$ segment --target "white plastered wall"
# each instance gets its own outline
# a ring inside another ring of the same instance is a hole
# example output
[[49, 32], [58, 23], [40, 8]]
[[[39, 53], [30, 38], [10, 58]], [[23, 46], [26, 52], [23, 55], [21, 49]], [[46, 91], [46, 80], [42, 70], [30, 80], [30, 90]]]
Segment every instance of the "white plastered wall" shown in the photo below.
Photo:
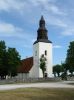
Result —
[[[39, 66], [40, 64], [39, 65], [41, 56], [43, 53], [47, 60], [46, 63], [46, 72], [48, 75], [48, 77], [51, 77], [52, 75], [52, 43], [39, 42], [33, 45], [33, 66], [30, 72], [29, 76], [34, 78], [38, 78], [43, 77], [42, 71]], [[47, 55], [45, 55], [45, 51], [47, 51]]]

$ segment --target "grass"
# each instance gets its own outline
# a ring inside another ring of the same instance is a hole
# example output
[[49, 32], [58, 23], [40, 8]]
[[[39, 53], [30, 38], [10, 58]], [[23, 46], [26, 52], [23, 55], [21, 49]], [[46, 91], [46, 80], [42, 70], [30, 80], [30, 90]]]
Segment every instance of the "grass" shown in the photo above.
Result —
[[26, 88], [24, 89], [20, 89], [5, 91], [0, 91], [0, 100], [74, 100], [74, 89], [48, 89], [34, 88]]

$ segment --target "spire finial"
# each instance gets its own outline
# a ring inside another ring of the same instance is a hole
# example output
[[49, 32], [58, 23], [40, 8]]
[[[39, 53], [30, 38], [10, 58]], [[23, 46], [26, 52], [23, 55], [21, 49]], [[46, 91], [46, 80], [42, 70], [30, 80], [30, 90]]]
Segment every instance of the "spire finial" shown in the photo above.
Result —
[[39, 23], [39, 27], [44, 28], [45, 28], [45, 21], [43, 15], [42, 15]]
[[44, 18], [42, 14], [41, 16], [41, 20], [44, 20]]

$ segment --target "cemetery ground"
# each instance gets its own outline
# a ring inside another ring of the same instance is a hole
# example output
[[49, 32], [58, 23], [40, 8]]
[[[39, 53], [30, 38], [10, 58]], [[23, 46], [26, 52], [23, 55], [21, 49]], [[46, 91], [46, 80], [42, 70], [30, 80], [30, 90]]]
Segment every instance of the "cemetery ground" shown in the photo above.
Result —
[[61, 82], [55, 82], [39, 83], [34, 83], [26, 84], [28, 83], [22, 84], [10, 84], [0, 85], [0, 100], [74, 100], [74, 81], [65, 81]]

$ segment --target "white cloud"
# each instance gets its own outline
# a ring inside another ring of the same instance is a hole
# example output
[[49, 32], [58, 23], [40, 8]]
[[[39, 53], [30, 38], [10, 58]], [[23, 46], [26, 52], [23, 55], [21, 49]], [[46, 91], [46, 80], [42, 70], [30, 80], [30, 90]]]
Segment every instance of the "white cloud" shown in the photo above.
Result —
[[7, 23], [3, 22], [1, 22], [0, 25], [0, 36], [16, 36], [17, 32], [19, 35], [20, 30], [22, 33], [22, 29], [21, 29], [17, 27], [12, 24]]
[[33, 5], [37, 6], [35, 5], [44, 4], [48, 4], [46, 3], [50, 2], [54, 0], [27, 0], [30, 1]]
[[28, 40], [32, 38], [32, 35], [31, 35], [25, 31], [21, 28], [9, 23], [1, 22], [0, 25], [0, 37], [15, 37], [21, 39]]
[[5, 23], [0, 23], [0, 33], [14, 33], [15, 31], [16, 30], [18, 29], [11, 24]]
[[55, 14], [64, 15], [66, 14], [59, 9], [61, 8], [59, 8], [55, 5], [50, 5], [49, 11], [50, 10]]
[[[20, 12], [24, 12], [25, 11], [27, 12], [27, 10], [31, 10], [32, 11], [33, 8], [35, 9], [34, 7], [37, 7], [45, 11], [51, 12], [55, 14], [64, 14], [65, 13], [60, 10], [60, 8], [58, 8], [59, 7], [54, 4], [55, 0], [27, 0], [27, 1], [24, 1], [24, 0], [0, 0], [0, 11], [12, 11], [12, 10], [15, 10]], [[27, 10], [26, 10], [27, 9]]]
[[24, 48], [22, 47], [30, 49], [32, 48], [32, 43], [33, 45], [32, 41], [33, 37], [32, 34], [31, 34], [27, 32], [21, 28], [18, 27], [14, 25], [9, 23], [1, 22], [0, 25], [0, 37], [1, 41], [2, 39], [7, 41], [8, 47], [10, 44], [11, 47], [15, 46], [13, 47], [17, 47], [17, 46], [21, 48]]
[[53, 14], [64, 15], [66, 14], [62, 11], [60, 9], [58, 6], [57, 7], [55, 3], [54, 5], [55, 0], [30, 0], [32, 1], [28, 0], [30, 2], [32, 2], [30, 3], [34, 6], [38, 6], [43, 10], [41, 11], [46, 11], [50, 13], [52, 12]]
[[22, 2], [19, 0], [0, 0], [0, 10], [3, 11], [9, 11], [13, 9], [13, 10], [17, 10], [22, 11], [23, 7], [24, 9], [25, 3], [26, 2]]
[[[68, 20], [70, 20], [69, 18], [67, 21], [63, 19], [65, 18], [64, 17], [66, 18], [67, 17], [65, 12], [63, 11], [61, 11], [60, 6], [59, 8], [56, 4], [56, 0], [0, 0], [0, 11], [9, 11], [7, 12], [14, 10], [18, 12], [23, 12], [23, 14], [27, 12], [28, 12], [28, 10], [32, 11], [32, 10], [36, 8], [34, 7], [38, 7], [36, 9], [38, 8], [43, 10], [43, 14], [47, 17], [45, 18], [47, 22], [45, 22], [51, 25], [56, 26], [59, 28], [59, 27], [62, 28], [63, 28], [63, 32], [59, 32], [63, 35], [73, 35], [74, 33], [74, 28], [70, 27], [69, 28], [70, 24], [67, 23]], [[2, 23], [0, 25], [0, 32], [5, 31], [7, 33], [19, 33], [19, 28], [15, 27], [14, 25]], [[24, 30], [20, 30], [22, 34], [22, 32]], [[19, 35], [18, 35], [18, 36], [22, 37]], [[36, 13], [35, 11], [34, 13]]]
[[[51, 13], [59, 15], [64, 15], [64, 12], [61, 11], [59, 7], [58, 9], [58, 5], [57, 7], [55, 3], [54, 4], [55, 0], [26, 0], [28, 1], [20, 0], [0, 0], [0, 10], [3, 11], [10, 11], [14, 10], [22, 13], [23, 11], [23, 14], [27, 12], [28, 12], [29, 9], [32, 13], [33, 8], [34, 10], [36, 6], [37, 8], [35, 9], [39, 8], [43, 10], [40, 11], [43, 12], [41, 11], [45, 12], [45, 14], [47, 21], [49, 24], [61, 27], [66, 27], [66, 23], [65, 23], [57, 17], [54, 15], [54, 17]], [[48, 17], [47, 14], [48, 12], [49, 14], [49, 15]]]
[[57, 27], [66, 28], [67, 27], [67, 23], [66, 23], [61, 19], [58, 17], [46, 14], [46, 18], [44, 19], [46, 19], [46, 23], [50, 25], [57, 26]]
[[67, 36], [73, 36], [74, 34], [74, 26], [72, 25], [67, 25], [69, 26], [65, 28], [63, 32], [61, 32], [62, 35]]
[[53, 48], [59, 49], [63, 47], [60, 45], [55, 45], [54, 44]]

